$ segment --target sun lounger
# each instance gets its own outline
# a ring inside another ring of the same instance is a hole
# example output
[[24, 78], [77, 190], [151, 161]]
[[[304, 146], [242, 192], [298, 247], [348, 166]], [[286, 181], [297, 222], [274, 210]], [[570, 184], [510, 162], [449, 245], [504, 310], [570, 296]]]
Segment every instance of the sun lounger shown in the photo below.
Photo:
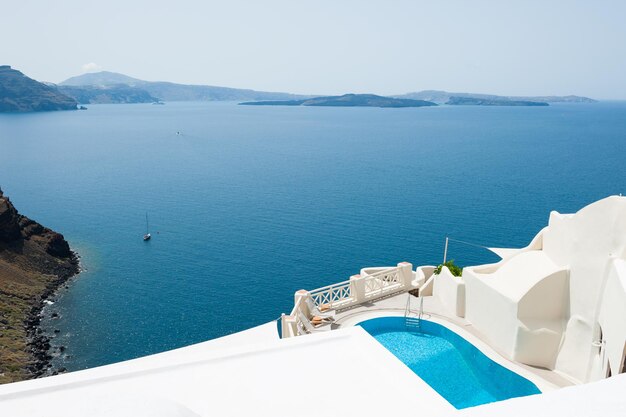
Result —
[[321, 318], [325, 321], [334, 321], [335, 310], [324, 310], [319, 308], [315, 305], [310, 297], [306, 297], [305, 301], [309, 310], [309, 312], [312, 317], [316, 316]]
[[302, 328], [298, 328], [299, 333], [312, 333], [331, 330], [330, 321], [322, 321], [320, 325], [316, 326], [300, 311], [298, 311], [298, 315], [299, 321], [298, 326], [302, 323]]

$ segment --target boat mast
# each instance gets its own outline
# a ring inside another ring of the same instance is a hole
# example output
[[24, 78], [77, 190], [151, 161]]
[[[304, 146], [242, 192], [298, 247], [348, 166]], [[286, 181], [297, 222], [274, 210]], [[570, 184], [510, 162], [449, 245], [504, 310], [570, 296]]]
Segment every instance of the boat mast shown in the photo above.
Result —
[[146, 234], [149, 234], [149, 224], [147, 211], [146, 213]]

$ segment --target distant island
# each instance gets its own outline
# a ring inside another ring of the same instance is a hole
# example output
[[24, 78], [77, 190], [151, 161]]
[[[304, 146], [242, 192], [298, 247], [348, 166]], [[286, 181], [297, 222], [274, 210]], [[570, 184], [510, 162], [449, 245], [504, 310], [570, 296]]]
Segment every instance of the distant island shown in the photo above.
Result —
[[70, 249], [69, 245], [63, 236], [20, 214], [0, 188], [0, 336], [0, 363], [2, 367], [0, 371], [0, 383], [7, 383], [40, 376], [49, 371], [50, 345], [48, 337], [39, 331], [40, 315], [44, 302], [60, 286], [71, 277], [79, 272], [78, 258]]
[[[491, 104], [481, 104], [484, 105], [527, 105], [525, 104], [505, 104], [505, 102], [531, 102], [554, 103], [594, 103], [598, 101], [585, 97], [572, 95], [564, 96], [504, 96], [470, 93], [454, 93], [437, 90], [424, 90], [422, 91], [392, 96], [396, 98], [403, 98], [432, 101], [438, 104], [447, 104], [454, 96], [453, 104], [463, 98], [478, 100], [485, 100], [485, 103], [493, 103]], [[471, 104], [469, 102], [464, 104]]]
[[60, 92], [55, 88], [27, 77], [21, 72], [12, 68], [8, 65], [2, 65], [0, 68], [0, 112], [24, 112], [43, 111], [66, 110], [76, 110], [78, 104], [76, 100]]
[[142, 89], [122, 84], [99, 86], [77, 86], [61, 85], [57, 86], [58, 90], [62, 93], [75, 99], [78, 103], [85, 104], [111, 104], [134, 103], [147, 103], [160, 102], [160, 100]]
[[437, 106], [437, 104], [432, 102], [421, 100], [390, 98], [371, 94], [347, 94], [339, 96], [318, 97], [300, 100], [276, 101], [263, 101], [243, 102], [238, 104], [243, 105], [270, 106], [317, 106], [340, 107], [369, 107], [392, 108], [425, 107], [423, 106]]
[[489, 106], [549, 106], [548, 102], [532, 101], [519, 100], [497, 99], [492, 99], [472, 97], [459, 97], [453, 96], [444, 104], [449, 105], [466, 105]]

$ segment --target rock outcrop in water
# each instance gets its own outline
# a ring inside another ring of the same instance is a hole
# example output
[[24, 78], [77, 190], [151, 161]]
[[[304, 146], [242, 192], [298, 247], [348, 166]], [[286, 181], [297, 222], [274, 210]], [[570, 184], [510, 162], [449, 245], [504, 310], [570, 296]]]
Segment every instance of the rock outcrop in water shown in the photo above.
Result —
[[79, 271], [78, 257], [71, 251], [68, 243], [62, 235], [18, 213], [12, 203], [0, 190], [0, 384], [41, 376], [47, 371], [51, 357], [48, 351], [50, 347], [49, 339], [39, 331], [40, 315], [45, 300], [53, 294], [59, 286]]
[[0, 112], [26, 112], [41, 111], [64, 110], [77, 110], [77, 103], [74, 99], [63, 94], [53, 87], [34, 80], [7, 65], [0, 66]]

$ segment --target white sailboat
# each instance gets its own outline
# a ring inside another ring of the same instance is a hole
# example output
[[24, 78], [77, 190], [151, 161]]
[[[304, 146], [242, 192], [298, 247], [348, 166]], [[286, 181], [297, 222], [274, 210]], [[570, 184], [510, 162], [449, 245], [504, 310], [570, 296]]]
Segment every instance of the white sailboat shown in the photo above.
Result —
[[149, 232], [149, 224], [148, 215], [146, 212], [146, 233], [143, 237], [143, 240], [146, 241], [150, 240], [151, 239], [151, 235]]

